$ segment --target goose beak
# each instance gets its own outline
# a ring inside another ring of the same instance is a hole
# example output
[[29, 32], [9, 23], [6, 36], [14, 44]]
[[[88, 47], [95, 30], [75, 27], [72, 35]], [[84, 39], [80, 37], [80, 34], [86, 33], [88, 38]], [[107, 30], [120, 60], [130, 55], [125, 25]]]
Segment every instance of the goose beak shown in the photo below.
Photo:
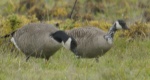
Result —
[[125, 26], [125, 30], [130, 30], [128, 26]]

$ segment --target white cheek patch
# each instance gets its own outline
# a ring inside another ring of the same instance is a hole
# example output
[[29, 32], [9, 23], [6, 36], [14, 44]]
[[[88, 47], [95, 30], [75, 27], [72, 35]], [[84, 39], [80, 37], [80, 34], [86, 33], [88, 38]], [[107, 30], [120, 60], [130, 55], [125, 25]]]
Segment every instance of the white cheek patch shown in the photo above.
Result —
[[67, 49], [69, 50], [71, 45], [71, 40], [73, 39], [69, 38], [68, 39], [65, 43], [62, 41], [62, 45]]
[[116, 28], [118, 29], [122, 29], [122, 26], [118, 23], [120, 22], [116, 21]]
[[11, 41], [15, 46], [18, 50], [20, 50], [15, 41], [13, 37], [12, 36]]

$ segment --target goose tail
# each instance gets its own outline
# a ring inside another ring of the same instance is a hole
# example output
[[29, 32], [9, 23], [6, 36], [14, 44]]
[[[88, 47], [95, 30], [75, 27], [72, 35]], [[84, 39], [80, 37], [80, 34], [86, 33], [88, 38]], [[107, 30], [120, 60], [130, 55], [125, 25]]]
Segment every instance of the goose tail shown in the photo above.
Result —
[[11, 36], [13, 36], [16, 31], [16, 30], [12, 32], [3, 36], [0, 36], [0, 38], [7, 38]]

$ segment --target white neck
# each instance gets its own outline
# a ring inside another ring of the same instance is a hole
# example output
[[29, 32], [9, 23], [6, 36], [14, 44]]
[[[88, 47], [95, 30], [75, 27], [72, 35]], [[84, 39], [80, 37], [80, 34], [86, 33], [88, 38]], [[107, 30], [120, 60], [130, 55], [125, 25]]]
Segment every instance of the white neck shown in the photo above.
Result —
[[61, 42], [64, 47], [69, 50], [71, 45], [71, 40], [73, 39], [69, 38], [68, 39], [66, 42], [61, 41], [63, 42]]
[[111, 44], [113, 43], [113, 39], [112, 38], [108, 38], [107, 41], [110, 45]]
[[104, 37], [106, 41], [110, 44], [114, 43], [113, 42], [113, 37], [110, 35], [105, 35]]

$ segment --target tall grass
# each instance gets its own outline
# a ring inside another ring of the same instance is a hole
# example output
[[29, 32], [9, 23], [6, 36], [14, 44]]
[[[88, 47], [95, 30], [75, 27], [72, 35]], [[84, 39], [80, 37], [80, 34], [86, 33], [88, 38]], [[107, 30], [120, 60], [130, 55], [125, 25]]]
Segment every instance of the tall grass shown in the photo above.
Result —
[[136, 40], [133, 42], [126, 42], [126, 39], [122, 38], [117, 38], [114, 43], [114, 47], [103, 56], [99, 58], [99, 62], [98, 63], [93, 59], [77, 59], [72, 52], [69, 51], [62, 48], [53, 56], [51, 57], [49, 61], [47, 61], [43, 59], [38, 58], [34, 58], [34, 57], [30, 58], [28, 62], [25, 61], [25, 56], [20, 51], [19, 54], [16, 58], [15, 56], [18, 51], [15, 51], [11, 52], [11, 50], [4, 45], [3, 44], [0, 48], [0, 79], [3, 80], [31, 80], [82, 80], [149, 80], [150, 78], [150, 70], [149, 72], [150, 66], [150, 57], [149, 59], [150, 53], [150, 44], [149, 39], [146, 39], [142, 41]]
[[[58, 51], [57, 52], [57, 53], [52, 56], [49, 61], [43, 60], [45, 59], [31, 57], [27, 63], [25, 60], [25, 55], [17, 50], [12, 51], [8, 42], [8, 40], [5, 41], [0, 39], [0, 80], [149, 80], [150, 78], [150, 42], [149, 38], [144, 38], [142, 39], [137, 37], [137, 38], [132, 41], [128, 41], [128, 38], [120, 38], [117, 36], [115, 38], [113, 47], [106, 54], [99, 58], [99, 62], [98, 63], [93, 59], [77, 59], [73, 53], [63, 48]], [[118, 0], [101, 0], [103, 4], [100, 4], [100, 6], [104, 7], [105, 11], [104, 13], [98, 12], [94, 14], [93, 12], [89, 12], [87, 17], [89, 17], [93, 19], [94, 20], [99, 20], [97, 21], [93, 21], [93, 24], [99, 25], [99, 21], [103, 20], [107, 22], [111, 22], [121, 18], [122, 19], [126, 20], [128, 25], [133, 23], [136, 21], [141, 21], [143, 18], [143, 13], [145, 9], [145, 8], [142, 7], [145, 6], [149, 5], [148, 0], [141, 0], [143, 1], [135, 0], [128, 0], [124, 1]], [[19, 12], [13, 12], [12, 5], [10, 5], [22, 0], [17, 0], [17, 2], [12, 1], [14, 0], [1, 0], [0, 3], [0, 30], [5, 24], [5, 27], [11, 27], [11, 25], [7, 26], [7, 16], [3, 16], [3, 9], [7, 7], [6, 11], [11, 12], [6, 14], [11, 15], [13, 13], [17, 16]], [[83, 16], [85, 15], [85, 9], [90, 9], [86, 7], [90, 7], [84, 5], [86, 0], [77, 0], [80, 1], [79, 13]], [[70, 1], [70, 5], [65, 3], [69, 0], [57, 0], [60, 1], [57, 5], [62, 8], [63, 8], [67, 6], [66, 10], [70, 11], [71, 8], [68, 10], [68, 6], [73, 5], [74, 1]], [[64, 24], [62, 20], [63, 26], [62, 30], [63, 29], [64, 29], [75, 27], [73, 23], [75, 21], [71, 20], [68, 20], [68, 18]], [[57, 1], [51, 0], [44, 0], [48, 6], [51, 10]], [[84, 24], [80, 18], [76, 23], [77, 26], [80, 25]], [[28, 17], [21, 23], [23, 24], [27, 23], [27, 19], [33, 19]], [[50, 16], [46, 16], [55, 22], [56, 20]], [[23, 19], [25, 17], [21, 18], [19, 14], [18, 19], [19, 21]], [[2, 20], [4, 19], [4, 21], [6, 17], [6, 23], [5, 21], [3, 26], [2, 24]], [[100, 23], [100, 25], [104, 25], [106, 26], [110, 24]], [[90, 0], [93, 1], [95, 5], [96, 4], [96, 0]], [[12, 3], [8, 5], [7, 2], [12, 2]], [[24, 16], [28, 16], [25, 14], [21, 14]], [[60, 2], [64, 1], [63, 4]], [[145, 7], [148, 8], [149, 10], [149, 7]], [[29, 20], [31, 23], [32, 21]]]

